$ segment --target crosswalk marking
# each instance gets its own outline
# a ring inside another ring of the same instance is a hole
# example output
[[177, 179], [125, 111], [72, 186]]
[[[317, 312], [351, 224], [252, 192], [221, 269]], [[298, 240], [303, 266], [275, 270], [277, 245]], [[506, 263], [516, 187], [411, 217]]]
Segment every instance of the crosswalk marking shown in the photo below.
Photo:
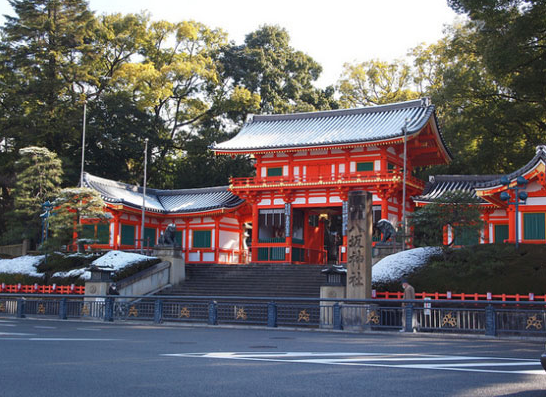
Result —
[[160, 356], [171, 357], [185, 357], [236, 360], [263, 361], [293, 363], [336, 365], [409, 369], [445, 370], [454, 371], [536, 375], [545, 376], [546, 372], [542, 369], [538, 359], [529, 359], [498, 357], [441, 355], [432, 355], [389, 353], [346, 353], [342, 352], [336, 353], [296, 352], [208, 352], [206, 353], [184, 353], [164, 354]]

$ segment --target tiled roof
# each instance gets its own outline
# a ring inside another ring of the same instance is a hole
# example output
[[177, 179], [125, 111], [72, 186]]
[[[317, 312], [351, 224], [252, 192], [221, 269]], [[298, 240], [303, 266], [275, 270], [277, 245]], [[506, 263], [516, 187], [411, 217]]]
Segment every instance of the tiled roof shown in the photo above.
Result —
[[413, 197], [413, 201], [427, 203], [439, 198], [447, 192], [460, 191], [472, 194], [470, 195], [480, 202], [485, 203], [487, 202], [476, 195], [475, 188], [477, 185], [500, 177], [497, 175], [436, 175], [429, 178], [422, 195]]
[[[243, 203], [244, 201], [231, 193], [226, 185], [219, 187], [214, 187], [194, 189], [168, 190], [160, 190], [147, 188], [146, 193], [145, 209], [149, 211], [167, 214], [196, 213], [220, 209], [227, 209], [236, 207]], [[134, 208], [141, 209], [143, 197], [143, 188], [138, 186], [123, 183], [98, 177], [85, 173], [84, 176], [84, 185], [98, 191], [106, 202], [123, 204]]]
[[[510, 174], [507, 175], [507, 178], [511, 181], [515, 179], [519, 176], [522, 176], [536, 167], [539, 162], [546, 164], [546, 145], [540, 145], [536, 147], [536, 154], [526, 165]], [[485, 189], [502, 185], [500, 179], [503, 175], [498, 175], [496, 178], [486, 181], [481, 182], [476, 185], [476, 188], [481, 189]]]
[[211, 149], [219, 152], [232, 151], [246, 151], [289, 148], [310, 147], [329, 145], [350, 144], [379, 141], [403, 136], [403, 127], [408, 119], [407, 131], [409, 135], [419, 132], [431, 118], [437, 124], [434, 105], [429, 104], [428, 99], [422, 99], [392, 104], [361, 108], [278, 115], [267, 115], [251, 116], [237, 135], [230, 140], [217, 144], [212, 144]]

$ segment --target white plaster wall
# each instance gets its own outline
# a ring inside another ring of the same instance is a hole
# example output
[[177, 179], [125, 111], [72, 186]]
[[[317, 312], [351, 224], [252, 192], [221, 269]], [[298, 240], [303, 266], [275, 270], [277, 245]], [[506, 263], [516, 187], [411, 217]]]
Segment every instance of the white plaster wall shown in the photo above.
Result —
[[239, 225], [239, 221], [237, 219], [225, 217], [223, 219], [222, 217], [221, 223], [234, 225], [238, 226]]
[[239, 233], [236, 232], [220, 231], [219, 242], [219, 248], [223, 249], [238, 250], [239, 248]]
[[374, 170], [376, 171], [380, 171], [381, 169], [381, 165], [379, 164], [381, 164], [380, 160], [375, 160], [374, 163]]
[[271, 204], [271, 200], [269, 199], [262, 199], [258, 204], [258, 206], [266, 206]]
[[527, 199], [526, 204], [527, 206], [536, 205], [546, 205], [546, 197], [531, 197]]
[[326, 197], [310, 197], [308, 201], [309, 201], [309, 204], [315, 204], [322, 203], [326, 203]]
[[213, 262], [215, 260], [214, 255], [215, 254], [210, 252], [206, 252], [204, 253], [203, 254], [203, 261], [208, 262]]
[[340, 197], [336, 196], [333, 196], [329, 198], [329, 202], [332, 203], [342, 203], [342, 199], [341, 201]]
[[189, 255], [189, 261], [193, 262], [200, 261], [200, 258], [199, 253], [195, 252], [190, 252]]

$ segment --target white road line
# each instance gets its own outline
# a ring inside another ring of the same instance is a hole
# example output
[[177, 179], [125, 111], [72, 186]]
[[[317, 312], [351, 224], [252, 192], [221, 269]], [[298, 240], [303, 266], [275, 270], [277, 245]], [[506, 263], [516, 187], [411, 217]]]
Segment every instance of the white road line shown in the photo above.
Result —
[[15, 327], [18, 325], [14, 324], [4, 323], [0, 323], [0, 327]]
[[0, 336], [24, 336], [35, 335], [37, 334], [29, 333], [14, 333], [0, 332]]
[[[471, 372], [515, 374], [536, 375], [545, 376], [546, 372], [542, 370], [538, 359], [526, 359], [502, 357], [422, 355], [412, 354], [370, 353], [325, 353], [295, 352], [273, 353], [265, 352], [261, 353], [237, 352], [208, 352], [206, 353], [193, 353], [161, 354], [161, 356], [172, 357], [214, 358], [219, 359], [297, 363], [356, 366], [380, 367], [389, 368], [414, 369], [443, 370]], [[538, 369], [521, 369], [517, 367], [529, 367], [530, 365]], [[508, 367], [516, 367], [512, 370], [496, 369]]]
[[34, 328], [39, 329], [57, 329], [57, 327], [51, 326], [34, 326]]
[[98, 328], [76, 328], [77, 330], [84, 331], [102, 331], [102, 329]]
[[34, 341], [117, 341], [121, 339], [119, 339], [99, 338], [30, 338], [27, 340]]
[[34, 338], [9, 338], [3, 339], [6, 340], [17, 340], [38, 341], [89, 341], [93, 342], [98, 341], [98, 342], [103, 341], [120, 341], [120, 339], [116, 339], [94, 338], [41, 338], [38, 337]]

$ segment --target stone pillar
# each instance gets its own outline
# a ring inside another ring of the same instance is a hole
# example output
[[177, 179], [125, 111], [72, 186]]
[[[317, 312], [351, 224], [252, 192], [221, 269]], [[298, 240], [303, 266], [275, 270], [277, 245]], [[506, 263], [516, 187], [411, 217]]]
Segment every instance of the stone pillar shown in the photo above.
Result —
[[175, 285], [185, 280], [185, 263], [182, 257], [181, 252], [181, 248], [177, 247], [167, 246], [155, 246], [153, 252], [153, 256], [157, 257], [164, 261], [170, 262], [171, 266], [169, 274], [169, 282], [171, 285]]
[[368, 192], [358, 191], [349, 192], [349, 212], [347, 233], [348, 239], [347, 278], [347, 299], [371, 299], [372, 240], [373, 227], [372, 220], [372, 194]]
[[[348, 202], [347, 253], [347, 268], [346, 295], [347, 299], [371, 299], [372, 240], [373, 227], [372, 216], [372, 194], [368, 192], [358, 191], [349, 192]], [[374, 310], [373, 305], [347, 302], [341, 309], [343, 328], [347, 329], [362, 330], [371, 328], [370, 316]]]

